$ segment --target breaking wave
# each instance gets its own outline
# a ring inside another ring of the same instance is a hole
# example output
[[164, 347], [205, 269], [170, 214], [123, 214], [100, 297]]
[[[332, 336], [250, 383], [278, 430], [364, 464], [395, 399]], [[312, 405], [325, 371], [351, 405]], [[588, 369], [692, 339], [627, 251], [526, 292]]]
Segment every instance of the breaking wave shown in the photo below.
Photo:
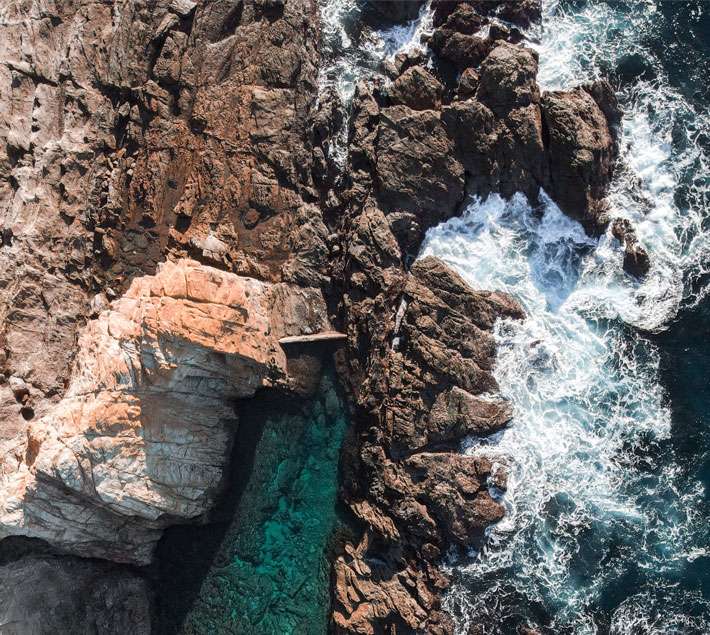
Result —
[[693, 98], [691, 85], [680, 83], [657, 46], [668, 17], [655, 2], [551, 2], [545, 6], [545, 29], [540, 44], [540, 81], [546, 90], [564, 89], [601, 76], [612, 77], [625, 112], [621, 144], [622, 157], [610, 194], [612, 215], [631, 218], [653, 261], [648, 278], [637, 282], [623, 273], [621, 246], [609, 234], [593, 241], [548, 198], [538, 211], [520, 194], [507, 201], [496, 195], [471, 202], [464, 214], [429, 231], [421, 254], [444, 258], [475, 288], [505, 290], [521, 300], [529, 316], [524, 322], [503, 321], [497, 326], [498, 358], [495, 372], [503, 393], [514, 405], [515, 416], [510, 428], [488, 439], [472, 438], [463, 446], [466, 452], [502, 456], [510, 466], [509, 489], [504, 498], [509, 511], [502, 522], [491, 528], [485, 549], [449, 563], [455, 584], [445, 600], [461, 632], [510, 633], [527, 624], [551, 633], [685, 634], [710, 632], [710, 605], [706, 580], [697, 571], [709, 558], [706, 494], [701, 480], [689, 478], [673, 442], [673, 413], [659, 374], [661, 352], [653, 336], [707, 297], [710, 256], [708, 193], [708, 145], [710, 121], [706, 105]]

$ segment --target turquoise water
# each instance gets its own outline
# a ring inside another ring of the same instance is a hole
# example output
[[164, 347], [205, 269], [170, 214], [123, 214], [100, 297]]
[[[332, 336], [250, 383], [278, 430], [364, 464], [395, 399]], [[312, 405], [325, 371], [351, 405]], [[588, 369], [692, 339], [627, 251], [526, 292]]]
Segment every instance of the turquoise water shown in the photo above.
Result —
[[[208, 635], [224, 633], [255, 634], [319, 634], [326, 633], [330, 610], [329, 566], [329, 543], [339, 520], [336, 511], [339, 453], [348, 422], [345, 406], [338, 394], [331, 375], [325, 374], [318, 392], [311, 400], [294, 403], [285, 399], [258, 400], [241, 413], [236, 443], [252, 444], [251, 457], [241, 456], [237, 447], [234, 487], [241, 490], [231, 510], [221, 510], [226, 519], [223, 525], [195, 532], [172, 548], [171, 561], [179, 561], [181, 549], [185, 549], [184, 572], [175, 567], [168, 575], [200, 578], [190, 591], [188, 583], [180, 589], [172, 610], [180, 611], [181, 601], [190, 605], [179, 626], [167, 626], [163, 632]], [[201, 546], [204, 554], [212, 552], [211, 561], [200, 568], [198, 558]]]

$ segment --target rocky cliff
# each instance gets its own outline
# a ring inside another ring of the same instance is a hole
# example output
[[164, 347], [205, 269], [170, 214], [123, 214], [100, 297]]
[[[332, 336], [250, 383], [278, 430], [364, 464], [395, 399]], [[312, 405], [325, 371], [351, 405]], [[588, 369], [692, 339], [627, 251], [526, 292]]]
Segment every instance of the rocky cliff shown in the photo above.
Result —
[[[92, 2], [6, 0], [0, 4], [0, 432], [0, 536], [42, 540], [41, 566], [58, 573], [41, 578], [52, 590], [68, 577], [117, 585], [85, 605], [97, 632], [148, 632], [150, 597], [140, 571], [117, 564], [148, 565], [165, 526], [206, 520], [224, 481], [230, 448], [240, 443], [238, 401], [269, 389], [307, 395], [320, 380], [317, 355], [287, 355], [280, 338], [341, 330], [347, 339], [337, 358], [340, 379], [349, 396], [353, 423], [341, 457], [341, 499], [349, 511], [353, 531], [337, 547], [333, 565], [333, 631], [452, 633], [452, 622], [439, 608], [447, 580], [440, 567], [443, 553], [480, 543], [485, 528], [504, 514], [495, 492], [505, 488], [505, 465], [457, 453], [462, 438], [496, 432], [512, 417], [493, 376], [496, 319], [524, 319], [515, 298], [472, 288], [437, 259], [413, 262], [426, 229], [458, 212], [467, 197], [521, 191], [534, 201], [542, 188], [593, 235], [609, 225], [603, 199], [613, 171], [620, 113], [610, 85], [600, 82], [565, 93], [539, 93], [536, 52], [525, 46], [524, 30], [541, 18], [538, 2], [435, 2], [427, 52], [398, 56], [358, 85], [353, 104], [342, 104], [334, 91], [318, 90], [320, 7], [310, 0], [172, 0]], [[40, 632], [35, 601], [4, 582], [0, 594], [20, 632]], [[422, 3], [367, 2], [361, 18], [371, 24], [411, 19]], [[615, 225], [615, 235], [627, 245], [628, 269], [640, 275], [649, 263], [630, 226]], [[3, 579], [31, 581], [27, 554], [8, 558]], [[346, 165], [335, 160], [333, 147], [347, 137]]]

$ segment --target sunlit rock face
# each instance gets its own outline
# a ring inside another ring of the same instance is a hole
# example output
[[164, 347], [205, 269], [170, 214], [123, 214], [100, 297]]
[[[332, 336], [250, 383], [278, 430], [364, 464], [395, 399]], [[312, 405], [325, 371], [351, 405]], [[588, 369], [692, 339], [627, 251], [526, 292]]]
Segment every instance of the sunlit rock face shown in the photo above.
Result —
[[320, 291], [288, 285], [267, 283], [225, 272], [187, 260], [164, 264], [156, 275], [135, 279], [127, 293], [87, 326], [81, 335], [71, 383], [64, 398], [53, 410], [30, 426], [25, 447], [12, 457], [5, 457], [5, 474], [0, 485], [0, 535], [24, 535], [44, 539], [62, 550], [127, 562], [147, 563], [163, 526], [198, 516], [210, 507], [221, 484], [223, 470], [238, 423], [232, 404], [235, 399], [250, 397], [261, 387], [300, 388], [309, 369], [300, 365], [298, 380], [289, 376], [286, 355], [277, 342], [282, 337], [327, 330], [326, 310]]
[[235, 448], [227, 501], [218, 508], [216, 515], [223, 523], [187, 531], [169, 531], [158, 552], [163, 572], [161, 587], [161, 633], [326, 633], [329, 620], [329, 541], [337, 524], [336, 505], [340, 448], [348, 423], [347, 410], [335, 388], [331, 372], [326, 371], [315, 394], [307, 400], [289, 399], [282, 394], [262, 395], [240, 405], [240, 434], [253, 439], [251, 449]]

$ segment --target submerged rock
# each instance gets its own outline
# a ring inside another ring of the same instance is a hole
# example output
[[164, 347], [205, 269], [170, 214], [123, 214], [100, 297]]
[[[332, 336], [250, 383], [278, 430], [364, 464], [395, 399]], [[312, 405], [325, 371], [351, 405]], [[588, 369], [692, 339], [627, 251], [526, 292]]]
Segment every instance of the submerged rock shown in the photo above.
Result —
[[[348, 425], [348, 413], [329, 371], [324, 374], [314, 395], [306, 400], [295, 400], [279, 393], [263, 394], [240, 409], [242, 435], [254, 439], [250, 451], [234, 448], [230, 499], [216, 510], [217, 518], [227, 526], [203, 526], [194, 535], [195, 543], [204, 545], [201, 566], [188, 560], [185, 567], [183, 542], [170, 532], [160, 547], [162, 575], [160, 583], [167, 587], [169, 595], [160, 601], [161, 617], [165, 633], [327, 633], [330, 619], [330, 540], [338, 527], [337, 506], [339, 451]], [[187, 606], [179, 587], [189, 585], [193, 580], [198, 590]]]
[[365, 0], [363, 4], [363, 18], [367, 21], [374, 24], [382, 23], [389, 24], [410, 21], [417, 17], [425, 0]]
[[637, 277], [642, 277], [646, 275], [650, 269], [650, 259], [648, 253], [638, 239], [634, 229], [630, 222], [626, 219], [615, 219], [611, 226], [611, 231], [613, 236], [622, 243], [624, 250], [623, 268], [628, 273]]

